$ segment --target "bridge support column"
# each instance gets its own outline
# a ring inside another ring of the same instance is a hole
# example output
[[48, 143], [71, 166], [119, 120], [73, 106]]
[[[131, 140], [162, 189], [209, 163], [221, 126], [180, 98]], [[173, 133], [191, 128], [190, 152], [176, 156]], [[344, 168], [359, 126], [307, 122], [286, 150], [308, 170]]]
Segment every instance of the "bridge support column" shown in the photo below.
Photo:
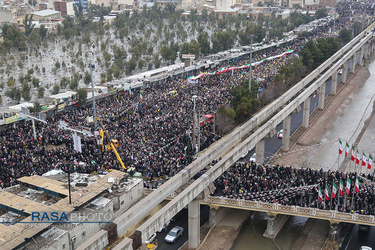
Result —
[[229, 208], [214, 206], [215, 205], [210, 205], [209, 216], [209, 227], [211, 227], [215, 225], [225, 217], [228, 213], [230, 209]]
[[337, 83], [338, 73], [339, 72], [335, 71], [332, 76], [331, 87], [331, 92], [329, 92], [333, 95], [336, 95], [337, 89]]
[[309, 127], [309, 123], [310, 109], [311, 97], [309, 97], [304, 101], [303, 116], [302, 126], [303, 128], [307, 128]]
[[324, 109], [325, 93], [326, 88], [326, 84], [325, 82], [320, 86], [319, 91], [319, 96], [318, 105], [318, 109]]
[[346, 62], [343, 64], [342, 77], [342, 83], [346, 83], [347, 76], [348, 70], [348, 62]]
[[338, 231], [338, 223], [335, 221], [330, 221], [329, 237], [330, 240], [333, 241], [337, 241]]
[[288, 151], [289, 149], [290, 134], [291, 120], [291, 115], [288, 115], [283, 121], [283, 129], [282, 146], [282, 150], [284, 151]]
[[363, 66], [363, 58], [365, 54], [365, 52], [364, 54], [366, 44], [362, 46], [359, 53], [359, 65], [362, 66]]
[[277, 236], [279, 232], [282, 228], [289, 217], [290, 216], [284, 215], [280, 215], [282, 214], [277, 215], [273, 214], [268, 214], [267, 225], [266, 231], [264, 232], [263, 236], [267, 238], [273, 239]]
[[352, 57], [351, 60], [350, 68], [350, 72], [354, 73], [355, 72], [356, 60], [356, 53], [358, 52], [355, 52]]
[[198, 247], [200, 243], [200, 206], [199, 201], [198, 199], [194, 199], [189, 203], [188, 208], [188, 245], [189, 249], [194, 249]]
[[265, 140], [263, 139], [259, 141], [256, 145], [255, 151], [256, 155], [256, 163], [259, 164], [263, 164], [264, 162], [265, 145]]

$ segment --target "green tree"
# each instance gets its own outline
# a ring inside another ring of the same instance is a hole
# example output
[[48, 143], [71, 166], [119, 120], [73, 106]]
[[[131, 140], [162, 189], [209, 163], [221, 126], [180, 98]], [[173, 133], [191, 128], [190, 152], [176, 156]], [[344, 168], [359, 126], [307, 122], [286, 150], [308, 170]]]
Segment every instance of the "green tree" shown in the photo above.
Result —
[[47, 33], [47, 27], [46, 29], [44, 24], [42, 24], [39, 29], [39, 35], [42, 39], [42, 40], [46, 37]]
[[38, 87], [39, 87], [40, 82], [38, 78], [33, 77], [32, 80], [32, 82], [33, 86], [37, 88]]
[[316, 9], [315, 14], [316, 18], [318, 19], [326, 17], [328, 14], [327, 10], [324, 8], [322, 8], [317, 10]]
[[41, 104], [37, 101], [35, 102], [34, 103], [33, 110], [35, 114], [39, 113], [42, 109], [42, 108]]
[[25, 83], [22, 85], [22, 89], [21, 91], [22, 97], [25, 101], [29, 101], [31, 100], [31, 96], [30, 92], [31, 86], [30, 88], [29, 84]]
[[87, 86], [91, 81], [91, 76], [89, 72], [87, 70], [84, 75], [84, 82]]
[[53, 88], [52, 94], [53, 93], [54, 94], [58, 94], [60, 90], [60, 87], [58, 85], [54, 85]]
[[21, 99], [21, 91], [15, 86], [11, 88], [11, 90], [6, 92], [5, 95], [12, 99], [12, 100], [16, 100], [18, 103]]
[[60, 85], [61, 89], [66, 89], [69, 84], [70, 84], [70, 80], [66, 77], [63, 77], [60, 81]]
[[44, 96], [45, 91], [44, 87], [39, 87], [38, 90], [38, 98], [43, 98]]
[[[203, 32], [205, 33], [200, 33], [198, 37], [199, 49], [203, 55], [208, 55], [210, 52], [210, 45], [209, 38], [207, 32]], [[202, 14], [203, 16], [203, 13]]]
[[87, 100], [87, 90], [82, 88], [81, 88], [77, 90], [77, 96], [78, 102], [82, 104], [82, 105], [86, 104]]
[[199, 43], [195, 40], [191, 40], [189, 46], [189, 53], [195, 54], [195, 55], [196, 60], [199, 56], [200, 48]]
[[16, 83], [14, 78], [12, 76], [8, 78], [7, 84], [10, 88], [11, 87], [15, 86], [15, 82]]

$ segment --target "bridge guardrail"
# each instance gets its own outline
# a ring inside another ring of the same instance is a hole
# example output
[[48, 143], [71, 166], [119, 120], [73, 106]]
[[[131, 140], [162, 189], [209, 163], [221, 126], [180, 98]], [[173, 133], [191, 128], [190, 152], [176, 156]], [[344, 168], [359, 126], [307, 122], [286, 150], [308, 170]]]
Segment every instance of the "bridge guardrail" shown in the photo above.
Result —
[[339, 222], [346, 222], [360, 224], [365, 224], [375, 226], [375, 216], [371, 215], [366, 215], [354, 213], [346, 213], [333, 210], [324, 210], [315, 208], [311, 208], [295, 206], [288, 206], [275, 203], [270, 203], [264, 202], [235, 199], [213, 196], [208, 196], [201, 202], [205, 204], [210, 204], [221, 205], [224, 207], [229, 207], [242, 209], [245, 208], [251, 210], [263, 212], [268, 212], [278, 214], [282, 214], [323, 219], [336, 221]]

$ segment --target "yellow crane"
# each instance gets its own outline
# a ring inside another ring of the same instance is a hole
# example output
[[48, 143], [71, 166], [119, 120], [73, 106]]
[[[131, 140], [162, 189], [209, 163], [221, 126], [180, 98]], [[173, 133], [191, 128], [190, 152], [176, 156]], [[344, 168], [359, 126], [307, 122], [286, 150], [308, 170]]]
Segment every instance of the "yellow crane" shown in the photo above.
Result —
[[126, 169], [126, 168], [118, 153], [116, 149], [117, 146], [118, 148], [118, 141], [111, 138], [108, 133], [103, 123], [102, 119], [98, 118], [97, 118], [92, 122], [94, 122], [98, 121], [101, 127], [103, 132], [107, 138], [109, 142], [110, 146], [110, 147], [113, 151], [115, 153], [116, 157], [120, 164], [122, 169]]

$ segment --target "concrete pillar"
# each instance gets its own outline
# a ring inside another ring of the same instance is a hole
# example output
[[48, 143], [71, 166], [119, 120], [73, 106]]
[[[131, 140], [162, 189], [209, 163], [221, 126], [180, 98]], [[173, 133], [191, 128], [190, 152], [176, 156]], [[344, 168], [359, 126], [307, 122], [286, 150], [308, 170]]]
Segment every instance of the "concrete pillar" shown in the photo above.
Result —
[[346, 83], [347, 76], [348, 70], [348, 61], [343, 64], [342, 77], [342, 83]]
[[367, 45], [363, 45], [360, 50], [359, 55], [359, 65], [362, 66], [363, 66], [363, 57], [365, 53], [364, 54], [365, 46]]
[[309, 123], [310, 109], [311, 97], [309, 97], [304, 101], [303, 116], [302, 126], [303, 128], [307, 128], [309, 127]]
[[364, 56], [364, 60], [368, 62], [369, 58], [369, 51], [370, 43], [369, 42], [365, 44]]
[[330, 222], [329, 237], [330, 240], [333, 241], [337, 241], [338, 237], [337, 239], [338, 233], [338, 223], [336, 222]]
[[337, 81], [338, 73], [339, 72], [335, 71], [332, 76], [331, 88], [331, 92], [329, 92], [333, 95], [336, 95], [337, 89]]
[[259, 141], [256, 145], [255, 154], [256, 152], [256, 163], [259, 164], [263, 164], [264, 162], [265, 143], [265, 140], [263, 139]]
[[227, 215], [230, 210], [229, 208], [221, 207], [213, 205], [210, 205], [209, 216], [209, 227], [213, 227], [214, 226], [219, 222]]
[[354, 53], [351, 59], [353, 59], [351, 61], [350, 68], [350, 72], [354, 73], [355, 72], [356, 60], [356, 53]]
[[325, 82], [320, 86], [319, 91], [319, 96], [318, 105], [318, 109], [324, 109], [325, 93], [326, 88], [326, 84]]
[[282, 150], [284, 151], [288, 151], [289, 149], [290, 134], [291, 120], [291, 115], [289, 115], [284, 119], [283, 124], [283, 129], [282, 146]]
[[200, 243], [200, 207], [199, 200], [195, 199], [189, 203], [188, 208], [188, 245], [189, 249], [194, 249], [198, 247]]
[[280, 215], [268, 214], [267, 225], [266, 231], [264, 232], [263, 236], [267, 238], [274, 239], [275, 239], [277, 235], [284, 225], [288, 218], [288, 216], [286, 215]]

